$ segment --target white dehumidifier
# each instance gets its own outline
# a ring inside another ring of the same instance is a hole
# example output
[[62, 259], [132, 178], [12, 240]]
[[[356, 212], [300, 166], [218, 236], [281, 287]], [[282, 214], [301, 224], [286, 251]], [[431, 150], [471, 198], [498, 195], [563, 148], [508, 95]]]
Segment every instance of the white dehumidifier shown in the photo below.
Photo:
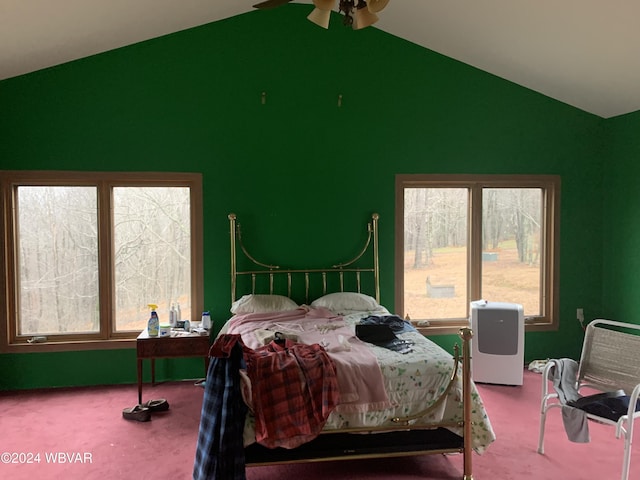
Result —
[[472, 377], [474, 382], [509, 385], [523, 385], [524, 357], [524, 320], [523, 307], [519, 304], [496, 302], [489, 302], [485, 300], [471, 301], [470, 322], [473, 333], [472, 344]]

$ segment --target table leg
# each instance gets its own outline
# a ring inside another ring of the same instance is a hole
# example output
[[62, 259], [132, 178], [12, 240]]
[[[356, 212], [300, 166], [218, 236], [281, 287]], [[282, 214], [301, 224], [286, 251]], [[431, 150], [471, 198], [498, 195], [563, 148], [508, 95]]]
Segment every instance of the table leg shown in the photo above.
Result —
[[142, 402], [142, 376], [143, 372], [142, 359], [138, 357], [137, 364], [138, 362], [137, 369], [138, 393], [138, 403], [141, 404]]

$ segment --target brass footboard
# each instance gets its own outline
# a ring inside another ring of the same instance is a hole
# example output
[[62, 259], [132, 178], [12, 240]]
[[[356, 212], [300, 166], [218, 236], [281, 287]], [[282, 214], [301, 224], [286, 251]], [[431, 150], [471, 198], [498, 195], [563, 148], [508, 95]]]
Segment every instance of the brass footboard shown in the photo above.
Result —
[[463, 341], [463, 436], [464, 447], [463, 470], [463, 480], [473, 480], [472, 469], [472, 423], [471, 419], [472, 407], [471, 384], [471, 340], [474, 332], [469, 328], [462, 328], [459, 333]]
[[409, 426], [411, 421], [418, 419], [428, 414], [436, 409], [444, 400], [457, 379], [459, 363], [462, 361], [462, 390], [463, 412], [463, 420], [461, 426], [463, 430], [463, 480], [473, 480], [472, 469], [472, 425], [471, 414], [472, 410], [471, 381], [471, 347], [470, 343], [473, 335], [471, 328], [464, 328], [458, 331], [463, 343], [462, 350], [462, 358], [460, 358], [459, 345], [454, 345], [454, 365], [449, 383], [440, 397], [431, 405], [426, 409], [413, 415], [405, 417], [397, 417], [391, 420], [398, 425]]
[[[472, 336], [471, 328], [463, 328], [459, 333], [462, 340], [462, 353], [460, 357], [459, 346], [455, 347], [456, 363], [448, 389], [452, 388], [453, 382], [458, 380], [458, 367], [461, 362], [463, 413], [463, 420], [455, 424], [409, 425], [401, 423], [414, 417], [397, 418], [397, 427], [365, 427], [326, 431], [315, 440], [297, 449], [281, 449], [273, 450], [254, 443], [245, 449], [247, 465], [261, 465], [339, 460], [339, 459], [385, 457], [446, 453], [463, 453], [463, 480], [473, 480], [472, 467], [472, 414], [471, 351], [470, 344]], [[385, 435], [390, 435], [388, 442], [383, 445], [378, 443], [372, 448], [356, 448], [365, 441], [362, 437], [354, 445], [353, 434], [358, 433], [379, 433], [384, 435], [371, 435], [371, 439], [382, 439]], [[446, 429], [453, 427], [462, 428], [462, 439]], [[438, 436], [437, 431], [443, 431], [451, 436], [444, 441]], [[427, 413], [435, 408], [434, 404], [422, 413]], [[447, 396], [445, 392], [437, 401]], [[421, 435], [420, 437], [410, 436], [414, 433]], [[404, 445], [400, 450], [399, 445]]]

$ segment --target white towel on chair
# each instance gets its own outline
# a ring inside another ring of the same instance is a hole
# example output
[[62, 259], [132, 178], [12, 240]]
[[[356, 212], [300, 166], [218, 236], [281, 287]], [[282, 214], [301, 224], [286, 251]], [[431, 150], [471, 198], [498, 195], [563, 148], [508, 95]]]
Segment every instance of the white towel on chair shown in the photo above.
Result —
[[566, 405], [562, 405], [562, 418], [565, 431], [569, 440], [576, 443], [590, 443], [590, 438], [588, 426], [588, 421], [586, 412], [580, 409]]
[[568, 402], [577, 400], [581, 397], [577, 390], [576, 385], [578, 366], [577, 361], [567, 358], [549, 360], [552, 365], [549, 371], [549, 380], [552, 381], [560, 402], [564, 405]]
[[588, 443], [590, 439], [587, 416], [586, 412], [580, 409], [567, 405], [567, 402], [575, 401], [582, 397], [577, 390], [576, 385], [578, 364], [575, 360], [565, 358], [549, 360], [552, 365], [548, 373], [549, 380], [551, 380], [559, 400], [562, 405], [562, 418], [565, 431], [569, 440], [578, 443]]

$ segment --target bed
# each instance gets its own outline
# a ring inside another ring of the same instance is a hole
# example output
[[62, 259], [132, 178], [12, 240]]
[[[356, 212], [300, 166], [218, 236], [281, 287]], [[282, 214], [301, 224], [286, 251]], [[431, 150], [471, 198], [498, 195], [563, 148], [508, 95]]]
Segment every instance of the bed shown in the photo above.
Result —
[[[351, 260], [320, 269], [288, 269], [256, 260], [245, 247], [240, 226], [235, 215], [230, 213], [231, 289], [231, 317], [222, 328], [213, 347], [206, 385], [193, 478], [243, 479], [245, 467], [280, 463], [443, 453], [462, 453], [463, 480], [472, 480], [472, 452], [482, 454], [495, 438], [490, 421], [470, 375], [470, 344], [472, 333], [468, 327], [459, 331], [463, 350], [456, 346], [452, 355], [422, 335], [408, 322], [394, 315], [379, 303], [378, 214], [373, 214], [367, 223], [363, 248]], [[291, 404], [295, 395], [278, 393], [286, 363], [279, 363], [287, 355], [296, 355], [298, 367], [309, 359], [309, 372], [319, 376], [299, 382], [282, 380], [287, 388], [314, 385], [315, 389], [303, 404]], [[289, 425], [286, 417], [298, 407], [303, 409], [299, 419], [294, 412]], [[260, 365], [277, 365], [269, 375]]]

